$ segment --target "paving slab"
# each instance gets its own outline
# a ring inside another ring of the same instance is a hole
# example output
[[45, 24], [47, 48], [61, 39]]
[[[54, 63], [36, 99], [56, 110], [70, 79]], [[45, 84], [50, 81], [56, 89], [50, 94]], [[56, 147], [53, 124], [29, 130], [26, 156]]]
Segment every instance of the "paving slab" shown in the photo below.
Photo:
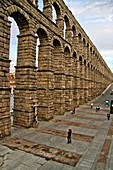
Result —
[[[11, 136], [0, 139], [0, 170], [113, 170], [113, 115], [111, 115], [111, 118], [108, 122], [106, 115], [109, 108], [106, 108], [103, 104], [103, 97], [101, 100], [101, 96], [92, 102], [94, 102], [94, 108], [92, 109], [90, 108], [90, 104], [83, 105], [76, 109], [74, 116], [69, 112], [65, 113], [65, 115], [59, 116], [56, 115], [53, 120], [51, 120], [48, 122], [40, 121], [38, 128], [32, 128], [12, 127], [12, 131]], [[73, 165], [69, 163], [73, 160], [67, 161], [67, 157], [61, 157], [61, 152], [59, 153], [59, 150], [66, 154], [71, 157], [73, 152], [77, 157], [75, 161], [78, 161]], [[8, 143], [13, 137], [16, 140], [17, 138], [21, 141], [27, 142], [22, 146], [18, 148], [18, 142], [11, 146]], [[72, 134], [72, 143], [67, 145], [67, 132], [70, 127], [73, 133]], [[58, 154], [55, 159], [51, 159], [53, 153], [49, 151], [53, 149]], [[95, 110], [97, 104], [100, 104], [101, 110], [97, 112]], [[31, 141], [31, 150], [29, 151], [28, 145]], [[37, 144], [40, 147], [36, 150], [35, 148]], [[38, 155], [38, 152], [41, 152], [41, 155]], [[40, 146], [42, 146], [43, 149], [41, 150]], [[50, 157], [45, 156], [50, 154]], [[104, 96], [106, 101], [105, 94]], [[6, 147], [5, 143], [7, 143]]]

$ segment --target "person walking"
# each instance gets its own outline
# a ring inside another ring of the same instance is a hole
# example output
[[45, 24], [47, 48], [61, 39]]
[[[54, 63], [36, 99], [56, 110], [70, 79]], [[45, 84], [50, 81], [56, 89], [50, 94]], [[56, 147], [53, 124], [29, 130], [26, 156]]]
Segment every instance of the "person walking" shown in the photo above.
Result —
[[72, 114], [75, 114], [75, 106], [72, 111]]
[[68, 141], [67, 142], [68, 144], [71, 143], [71, 138], [72, 130], [70, 128], [68, 131], [68, 136], [67, 137]]
[[91, 108], [93, 108], [93, 103], [91, 103]]
[[107, 115], [107, 119], [110, 120], [110, 113], [108, 111]]

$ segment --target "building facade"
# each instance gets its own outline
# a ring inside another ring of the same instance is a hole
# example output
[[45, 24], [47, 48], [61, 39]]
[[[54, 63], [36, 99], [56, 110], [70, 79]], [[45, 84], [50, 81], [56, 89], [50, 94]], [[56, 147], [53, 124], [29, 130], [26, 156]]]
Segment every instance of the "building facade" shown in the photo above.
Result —
[[[0, 2], [0, 73], [0, 137], [10, 135], [11, 131], [10, 104], [10, 85], [7, 76], [9, 74], [10, 64], [9, 56], [10, 40], [10, 33], [11, 23], [8, 19], [9, 16], [15, 20], [19, 29], [18, 41], [17, 62], [15, 74], [15, 84], [16, 86], [14, 92], [14, 109], [13, 124], [18, 126], [31, 127], [33, 123], [36, 106], [37, 108], [39, 120], [51, 120], [55, 114], [62, 115], [67, 111], [69, 111], [73, 108], [85, 103], [91, 100], [102, 93], [107, 86], [113, 81], [113, 74], [105, 62], [95, 46], [63, 1], [64, 0], [43, 0], [43, 11], [38, 9], [38, 0], [4, 0]], [[38, 59], [36, 57], [36, 53], [37, 39], [39, 39]], [[56, 19], [54, 22], [53, 12], [53, 8], [56, 15]], [[36, 65], [37, 59], [38, 61], [38, 68]]]

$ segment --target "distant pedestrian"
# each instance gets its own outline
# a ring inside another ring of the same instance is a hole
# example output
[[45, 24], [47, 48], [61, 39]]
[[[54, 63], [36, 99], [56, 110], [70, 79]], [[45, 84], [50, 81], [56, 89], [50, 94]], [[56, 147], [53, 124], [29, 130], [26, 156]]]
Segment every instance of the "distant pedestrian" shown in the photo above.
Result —
[[39, 124], [38, 123], [38, 114], [36, 114], [35, 117], [35, 123]]
[[100, 107], [98, 105], [96, 108], [96, 112], [100, 110]]
[[93, 108], [93, 103], [91, 103], [91, 108]]
[[71, 138], [72, 130], [70, 128], [68, 131], [68, 136], [67, 137], [68, 141], [67, 142], [68, 144], [71, 143]]
[[71, 113], [74, 114], [75, 114], [75, 107], [74, 107]]
[[107, 119], [110, 120], [110, 113], [108, 111], [107, 115]]

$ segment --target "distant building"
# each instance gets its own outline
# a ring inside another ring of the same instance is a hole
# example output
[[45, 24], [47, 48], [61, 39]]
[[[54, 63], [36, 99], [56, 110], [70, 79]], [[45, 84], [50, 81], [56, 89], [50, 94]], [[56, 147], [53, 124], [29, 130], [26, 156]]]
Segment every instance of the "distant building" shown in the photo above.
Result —
[[10, 88], [12, 89], [13, 88], [14, 89], [16, 87], [15, 82], [15, 73], [9, 73], [9, 77], [7, 78], [9, 78]]

